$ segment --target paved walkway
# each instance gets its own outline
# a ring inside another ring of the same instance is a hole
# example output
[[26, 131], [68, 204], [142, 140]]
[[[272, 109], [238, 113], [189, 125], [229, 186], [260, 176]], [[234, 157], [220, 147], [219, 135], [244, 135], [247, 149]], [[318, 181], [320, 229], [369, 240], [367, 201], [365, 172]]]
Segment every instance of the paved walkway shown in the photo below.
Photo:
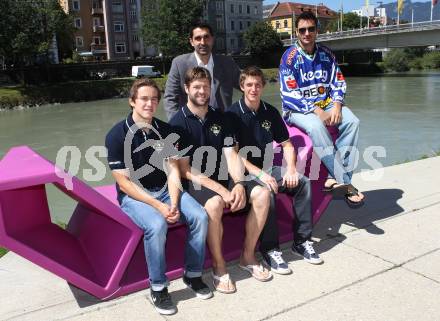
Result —
[[[318, 250], [325, 262], [322, 266], [313, 266], [298, 259], [288, 251], [289, 244], [284, 244], [284, 255], [295, 272], [290, 276], [276, 276], [271, 282], [261, 284], [237, 268], [237, 262], [231, 262], [230, 271], [237, 283], [238, 293], [231, 295], [215, 294], [213, 299], [205, 301], [195, 298], [179, 279], [171, 283], [170, 290], [179, 310], [178, 314], [164, 318], [157, 314], [146, 297], [148, 290], [143, 291], [107, 302], [100, 302], [82, 291], [71, 287], [64, 281], [19, 257], [11, 252], [0, 259], [0, 320], [129, 320], [266, 320], [440, 320], [440, 186], [438, 182], [440, 169], [440, 157], [385, 168], [379, 181], [367, 181], [375, 175], [379, 175], [381, 171], [372, 171], [355, 175], [355, 184], [364, 191], [368, 199], [366, 206], [358, 210], [349, 210], [342, 201], [334, 201], [314, 230]], [[207, 272], [205, 279], [211, 283], [211, 278]]]

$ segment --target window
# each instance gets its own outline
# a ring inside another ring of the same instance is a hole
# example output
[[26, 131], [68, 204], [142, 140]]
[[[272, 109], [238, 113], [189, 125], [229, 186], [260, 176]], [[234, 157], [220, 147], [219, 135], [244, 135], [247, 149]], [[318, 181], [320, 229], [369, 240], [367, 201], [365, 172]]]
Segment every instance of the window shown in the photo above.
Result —
[[94, 36], [93, 39], [93, 44], [97, 45], [101, 44], [101, 38], [98, 36]]
[[139, 41], [139, 36], [137, 34], [133, 34], [135, 35], [132, 35], [132, 40], [135, 41]]
[[243, 9], [241, 4], [239, 4], [239, 13], [242, 14], [243, 12], [243, 10], [241, 9]]
[[230, 12], [233, 13], [234, 13], [234, 4], [231, 4], [230, 7]]
[[224, 29], [224, 21], [223, 17], [216, 17], [216, 26], [218, 31], [223, 31]]
[[124, 26], [123, 22], [114, 22], [114, 31], [117, 32], [123, 32], [124, 30]]
[[247, 21], [247, 27], [249, 28], [251, 25], [251, 21]]
[[115, 49], [116, 53], [126, 53], [126, 47], [125, 42], [120, 42], [122, 43], [115, 43]]
[[72, 3], [72, 7], [74, 11], [79, 11], [80, 9], [80, 1], [78, 0], [73, 0]]
[[235, 45], [235, 39], [231, 38], [230, 41], [231, 48], [232, 46], [234, 49]]
[[123, 12], [123, 8], [122, 3], [120, 0], [113, 0], [112, 5], [112, 11], [116, 13], [121, 13]]
[[224, 50], [224, 39], [222, 38], [216, 38], [216, 48], [219, 50]]
[[284, 20], [284, 28], [288, 28], [288, 21], [286, 20]]
[[254, 14], [257, 15], [258, 15], [258, 8], [256, 5], [254, 8]]
[[80, 29], [82, 26], [82, 22], [81, 18], [75, 18], [74, 20], [74, 24], [75, 28]]
[[137, 14], [136, 10], [131, 10], [130, 12], [130, 16], [131, 20], [137, 20]]
[[279, 29], [280, 27], [280, 22], [278, 21], [276, 21], [276, 27], [274, 28]]
[[231, 21], [231, 31], [234, 31], [235, 29], [235, 23], [232, 19]]
[[216, 11], [219, 12], [223, 12], [223, 2], [221, 1], [216, 1]]
[[76, 47], [79, 48], [84, 46], [84, 41], [82, 36], [77, 36], [76, 39]]
[[93, 20], [93, 26], [101, 26], [100, 18], [98, 17], [94, 17]]
[[239, 29], [242, 30], [243, 30], [243, 23], [241, 20], [239, 23]]
[[136, 0], [130, 0], [130, 4], [136, 4]]
[[248, 4], [246, 10], [248, 15], [249, 13], [250, 15], [250, 7]]

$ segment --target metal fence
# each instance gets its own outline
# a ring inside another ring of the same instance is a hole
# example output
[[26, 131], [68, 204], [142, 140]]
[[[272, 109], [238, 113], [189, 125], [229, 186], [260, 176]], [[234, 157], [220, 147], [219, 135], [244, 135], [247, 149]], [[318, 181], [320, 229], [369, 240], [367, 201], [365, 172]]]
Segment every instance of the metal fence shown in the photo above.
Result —
[[[434, 20], [436, 21], [431, 21], [408, 23], [396, 25], [391, 25], [369, 28], [354, 29], [350, 30], [319, 34], [317, 40], [318, 42], [323, 41], [343, 39], [356, 37], [360, 37], [372, 35], [378, 35], [386, 33], [395, 33], [413, 31], [431, 30], [440, 29], [440, 20]], [[284, 45], [291, 45], [297, 38], [283, 40]]]

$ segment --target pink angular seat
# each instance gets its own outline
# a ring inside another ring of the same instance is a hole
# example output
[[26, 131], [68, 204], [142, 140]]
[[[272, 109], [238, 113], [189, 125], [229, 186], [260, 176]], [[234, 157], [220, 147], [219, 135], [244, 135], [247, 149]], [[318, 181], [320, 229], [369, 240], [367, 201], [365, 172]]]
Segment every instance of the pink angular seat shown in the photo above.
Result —
[[[117, 202], [115, 185], [103, 186], [93, 189], [81, 181], [73, 177], [73, 190], [67, 190], [63, 179], [57, 177], [55, 165], [42, 157], [27, 147], [17, 147], [10, 150], [0, 163], [0, 244], [95, 296], [101, 299], [113, 298], [149, 287], [141, 232], [121, 210]], [[311, 178], [313, 195], [312, 202], [313, 219], [316, 224], [332, 197], [321, 192], [327, 174], [326, 170], [314, 153], [310, 139], [297, 128], [289, 127], [290, 138], [298, 152], [297, 169]], [[187, 230], [183, 224], [169, 225], [166, 248], [168, 279], [175, 279], [183, 275], [184, 249]], [[78, 204], [65, 230], [51, 222], [50, 215], [44, 184], [53, 184], [69, 196], [76, 200]], [[226, 215], [223, 219], [225, 235], [223, 242], [224, 256], [227, 261], [239, 258], [244, 238], [245, 215]], [[293, 238], [291, 227], [293, 215], [290, 196], [278, 195], [277, 200], [280, 242], [286, 242]], [[282, 153], [275, 155], [274, 164], [281, 165]], [[208, 250], [204, 267], [212, 266]], [[334, 130], [330, 129], [334, 139], [338, 133]]]
[[[142, 235], [141, 231], [123, 214], [118, 206], [81, 181], [73, 177], [73, 190], [67, 190], [63, 179], [56, 176], [56, 166], [27, 147], [15, 147], [10, 150], [0, 163], [0, 244], [84, 290], [102, 299], [112, 295], [119, 287], [120, 281]], [[51, 222], [45, 187], [46, 184], [53, 184], [66, 194], [78, 202], [78, 206], [65, 230]]]

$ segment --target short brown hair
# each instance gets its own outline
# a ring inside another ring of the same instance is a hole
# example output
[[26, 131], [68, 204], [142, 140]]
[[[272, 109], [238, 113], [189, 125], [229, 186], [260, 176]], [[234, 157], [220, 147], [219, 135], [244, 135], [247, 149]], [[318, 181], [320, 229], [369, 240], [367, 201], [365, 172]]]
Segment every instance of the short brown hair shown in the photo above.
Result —
[[211, 85], [211, 77], [210, 73], [206, 68], [200, 67], [195, 67], [187, 70], [185, 74], [185, 84], [188, 88], [190, 85], [192, 81], [203, 79], [208, 79], [208, 80]]
[[241, 71], [239, 80], [240, 82], [240, 86], [242, 86], [247, 77], [260, 77], [263, 85], [264, 87], [266, 83], [266, 80], [264, 74], [261, 69], [256, 66], [249, 66], [247, 67]]
[[142, 78], [134, 81], [131, 87], [129, 94], [129, 99], [133, 100], [134, 101], [137, 97], [138, 92], [139, 88], [146, 86], [147, 87], [151, 87], [155, 89], [156, 89], [158, 98], [159, 101], [161, 98], [161, 92], [158, 86], [154, 80], [147, 78]]

